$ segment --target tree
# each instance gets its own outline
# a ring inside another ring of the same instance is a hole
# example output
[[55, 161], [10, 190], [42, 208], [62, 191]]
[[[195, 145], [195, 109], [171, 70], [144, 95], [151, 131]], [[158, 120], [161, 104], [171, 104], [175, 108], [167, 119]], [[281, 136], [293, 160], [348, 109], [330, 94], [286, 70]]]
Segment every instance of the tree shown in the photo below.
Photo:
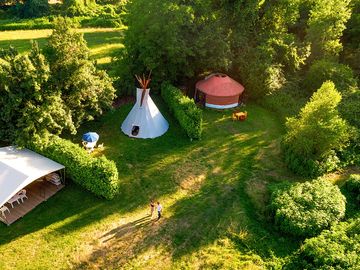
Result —
[[231, 52], [227, 40], [229, 30], [224, 27], [218, 19], [217, 10], [211, 8], [211, 1], [195, 1], [187, 4], [179, 0], [167, 1], [157, 0], [151, 1], [139, 0], [128, 3], [128, 14], [126, 18], [128, 25], [128, 29], [125, 33], [124, 43], [125, 47], [123, 51], [119, 56], [120, 61], [119, 72], [122, 88], [128, 92], [133, 91], [134, 79], [132, 74], [140, 74], [152, 69], [153, 79], [152, 85], [157, 89], [163, 81], [182, 82], [186, 79], [195, 77], [204, 72], [226, 70], [228, 66]]
[[311, 42], [312, 50], [312, 59], [320, 59], [324, 58], [331, 59], [337, 58], [342, 49], [342, 45], [340, 39], [346, 27], [346, 22], [350, 19], [351, 13], [350, 4], [351, 0], [310, 0], [313, 4], [310, 13], [310, 17], [308, 21], [307, 40]]
[[50, 74], [50, 69], [44, 57], [40, 52], [37, 43], [33, 43], [32, 49], [29, 54], [22, 55], [13, 49], [3, 50], [0, 54], [0, 107], [2, 108], [0, 112], [0, 123], [1, 127], [0, 134], [1, 139], [17, 143], [20, 146], [33, 141], [39, 141], [47, 138], [50, 133], [56, 134], [60, 134], [64, 128], [74, 131], [71, 121], [71, 117], [62, 102], [60, 92], [50, 90], [47, 86]]
[[347, 122], [340, 117], [337, 107], [341, 100], [341, 94], [336, 90], [333, 82], [328, 81], [324, 83], [318, 91], [313, 94], [310, 100], [301, 110], [297, 117], [288, 118], [286, 124], [287, 132], [284, 138], [283, 143], [286, 156], [286, 160], [289, 167], [296, 172], [305, 175], [318, 175], [336, 168], [339, 161], [336, 155], [336, 151], [339, 151], [346, 147], [351, 135], [351, 129]]
[[63, 3], [62, 7], [63, 9], [64, 15], [72, 17], [75, 16], [80, 16], [89, 15], [89, 14], [96, 5], [95, 0], [64, 0]]
[[348, 66], [334, 61], [324, 59], [322, 60], [318, 60], [313, 62], [305, 76], [304, 85], [307, 90], [312, 93], [321, 86], [324, 82], [329, 80], [333, 82], [338, 90], [344, 95], [348, 94], [354, 91], [357, 87], [357, 82], [354, 76], [352, 69]]
[[61, 97], [67, 109], [71, 114], [73, 123], [75, 127], [79, 126], [81, 122], [92, 119], [96, 116], [102, 114], [104, 110], [109, 109], [115, 96], [115, 90], [112, 85], [112, 81], [105, 71], [97, 70], [93, 62], [89, 60], [89, 51], [82, 34], [70, 28], [73, 26], [69, 20], [60, 17], [55, 23], [55, 28], [48, 41], [47, 47], [45, 48], [46, 54], [50, 64], [51, 76], [49, 83], [49, 87], [54, 90], [59, 90], [61, 93]]
[[22, 17], [28, 18], [35, 17], [39, 17], [48, 15], [50, 7], [48, 1], [49, 0], [27, 0], [21, 9]]

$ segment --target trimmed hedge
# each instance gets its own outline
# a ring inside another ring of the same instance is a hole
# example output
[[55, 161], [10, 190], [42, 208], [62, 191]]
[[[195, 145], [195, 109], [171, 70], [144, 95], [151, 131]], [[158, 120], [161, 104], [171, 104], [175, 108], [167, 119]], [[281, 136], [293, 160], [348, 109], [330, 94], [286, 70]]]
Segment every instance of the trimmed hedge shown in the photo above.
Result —
[[170, 110], [178, 121], [180, 125], [191, 139], [200, 139], [202, 132], [202, 112], [196, 105], [193, 100], [186, 96], [177, 88], [167, 83], [163, 83], [161, 87], [161, 94], [164, 100], [167, 104]]
[[109, 160], [105, 157], [95, 158], [90, 156], [84, 149], [68, 140], [63, 139], [56, 136], [52, 136], [49, 141], [50, 141], [46, 146], [34, 145], [30, 145], [29, 148], [53, 160], [62, 164], [66, 167], [66, 174], [76, 183], [97, 195], [111, 200], [118, 192], [119, 188], [119, 181], [118, 172], [115, 163]]
[[310, 182], [298, 183], [293, 185], [283, 186], [273, 192], [271, 200], [271, 208], [274, 215], [275, 223], [281, 231], [297, 236], [303, 237], [314, 236], [321, 232], [324, 229], [329, 228], [332, 223], [341, 220], [345, 215], [346, 198], [343, 196], [338, 187], [323, 179], [318, 179]]

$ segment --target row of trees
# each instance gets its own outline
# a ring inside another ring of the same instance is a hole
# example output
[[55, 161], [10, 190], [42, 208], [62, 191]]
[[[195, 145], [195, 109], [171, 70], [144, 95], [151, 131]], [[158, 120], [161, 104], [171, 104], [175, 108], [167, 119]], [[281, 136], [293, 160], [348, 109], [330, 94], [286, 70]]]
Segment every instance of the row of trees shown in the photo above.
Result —
[[8, 13], [21, 18], [32, 18], [53, 15], [62, 15], [71, 17], [76, 16], [90, 16], [103, 15], [115, 17], [118, 16], [117, 12], [121, 12], [125, 4], [126, 0], [117, 1], [105, 0], [101, 1], [89, 0], [65, 0], [50, 4], [48, 0], [24, 0], [20, 1], [16, 0], [0, 0], [0, 8], [6, 9]]
[[[194, 82], [205, 74], [211, 72], [226, 72], [243, 83], [250, 98], [264, 100], [283, 92], [282, 100], [293, 100], [292, 104], [301, 107], [299, 100], [307, 100], [319, 89], [319, 91], [302, 110], [297, 119], [290, 119], [287, 124], [288, 132], [284, 144], [289, 168], [307, 175], [316, 175], [337, 168], [342, 158], [344, 163], [353, 163], [355, 155], [359, 156], [360, 148], [357, 144], [355, 133], [349, 124], [360, 130], [360, 91], [358, 87], [356, 66], [360, 61], [357, 61], [359, 45], [358, 30], [350, 29], [346, 30], [346, 26], [359, 26], [360, 0], [291, 0], [269, 1], [258, 0], [244, 1], [210, 0], [186, 2], [179, 0], [130, 1], [127, 6], [128, 13], [126, 19], [129, 25], [124, 38], [125, 49], [118, 55], [118, 73], [121, 94], [132, 93], [134, 80], [131, 74], [152, 70], [154, 75], [153, 82], [154, 89], [166, 80], [176, 84], [194, 86]], [[283, 106], [275, 100], [271, 106]]]
[[110, 107], [115, 96], [115, 90], [112, 85], [112, 81], [105, 71], [99, 71], [89, 59], [89, 51], [81, 33], [77, 33], [71, 29], [72, 25], [65, 19], [59, 18], [43, 52], [39, 48], [37, 44], [33, 43], [32, 50], [27, 54], [20, 54], [13, 48], [0, 51], [0, 105], [1, 109], [0, 114], [0, 140], [15, 142], [21, 146], [32, 141], [39, 141], [51, 134], [60, 134], [64, 129], [74, 133], [81, 122], [92, 119]]
[[123, 65], [120, 71], [125, 87], [129, 74], [147, 69], [154, 70], [154, 79], [159, 82], [165, 79], [180, 83], [201, 75], [205, 72], [216, 71], [225, 71], [231, 73], [245, 84], [251, 96], [257, 98], [279, 89], [286, 81], [295, 77], [304, 66], [308, 67], [316, 60], [327, 59], [337, 61], [342, 50], [341, 37], [351, 13], [350, 0], [299, 0], [263, 1], [259, 0], [245, 1], [194, 1], [187, 3], [179, 0], [155, 1], [138, 0], [129, 3], [127, 19], [129, 28], [125, 35], [125, 50], [119, 57]]

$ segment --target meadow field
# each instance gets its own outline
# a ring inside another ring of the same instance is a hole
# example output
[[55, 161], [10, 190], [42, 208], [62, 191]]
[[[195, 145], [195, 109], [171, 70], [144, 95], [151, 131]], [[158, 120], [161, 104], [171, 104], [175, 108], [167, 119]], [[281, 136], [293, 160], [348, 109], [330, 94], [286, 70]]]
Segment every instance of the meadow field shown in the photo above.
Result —
[[[99, 65], [106, 67], [111, 61], [112, 54], [118, 49], [120, 49], [124, 46], [121, 44], [122, 30], [107, 28], [85, 28], [83, 29], [76, 30], [84, 34], [84, 37], [90, 50], [91, 59], [96, 60]], [[11, 45], [20, 52], [28, 52], [31, 48], [31, 41], [37, 41], [41, 49], [46, 43], [47, 37], [51, 36], [52, 30], [50, 29], [45, 29], [41, 30], [27, 30], [5, 31], [0, 32], [0, 48], [7, 48]]]
[[[170, 269], [203, 268], [264, 269], [266, 264], [277, 263], [298, 247], [298, 242], [277, 233], [269, 223], [266, 216], [267, 190], [266, 185], [279, 179], [291, 178], [278, 156], [278, 147], [283, 128], [275, 117], [256, 105], [246, 106], [250, 116], [247, 122], [232, 122], [231, 111], [223, 112], [205, 110], [204, 137], [199, 141], [190, 141], [169, 113], [159, 97], [156, 102], [170, 123], [170, 129], [164, 136], [150, 140], [130, 139], [120, 131], [120, 125], [131, 108], [131, 104], [122, 106], [94, 122], [85, 124], [72, 140], [78, 144], [84, 131], [93, 130], [100, 134], [100, 143], [104, 143], [104, 148], [96, 151], [94, 155], [102, 154], [116, 162], [122, 183], [120, 193], [112, 202], [95, 197], [69, 181], [67, 187], [52, 198], [9, 227], [0, 225], [0, 269], [63, 269], [67, 268], [80, 269]], [[153, 196], [164, 205], [164, 218], [157, 222], [150, 219], [148, 203]]]

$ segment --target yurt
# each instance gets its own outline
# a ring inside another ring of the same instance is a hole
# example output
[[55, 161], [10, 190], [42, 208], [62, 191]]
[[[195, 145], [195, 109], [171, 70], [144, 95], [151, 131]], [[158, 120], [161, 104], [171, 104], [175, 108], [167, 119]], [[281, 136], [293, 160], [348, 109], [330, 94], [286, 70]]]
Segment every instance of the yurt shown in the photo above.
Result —
[[196, 85], [195, 96], [195, 100], [203, 100], [206, 107], [221, 109], [233, 108], [239, 105], [239, 100], [241, 96], [244, 91], [244, 87], [242, 85], [225, 74], [213, 74], [200, 81]]
[[150, 89], [147, 88], [150, 80], [147, 82], [143, 81], [139, 84], [144, 88], [137, 88], [136, 102], [132, 109], [122, 124], [121, 129], [124, 133], [130, 137], [139, 138], [153, 138], [158, 137], [162, 135], [168, 130], [169, 126], [168, 122], [163, 116], [149, 95]]

